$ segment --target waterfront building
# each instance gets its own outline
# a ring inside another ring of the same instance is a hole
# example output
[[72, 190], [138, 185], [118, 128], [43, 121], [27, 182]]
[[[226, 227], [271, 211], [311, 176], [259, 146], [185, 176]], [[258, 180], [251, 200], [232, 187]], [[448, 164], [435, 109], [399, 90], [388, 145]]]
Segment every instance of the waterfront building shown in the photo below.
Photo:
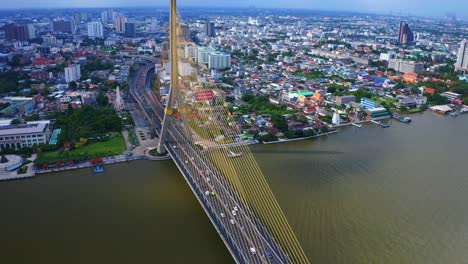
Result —
[[65, 79], [67, 83], [74, 81], [78, 81], [81, 77], [81, 68], [79, 64], [74, 64], [76, 65], [70, 65], [70, 66], [65, 68]]
[[374, 109], [380, 106], [378, 102], [370, 99], [368, 98], [361, 98], [361, 103], [365, 108], [366, 109]]
[[399, 59], [390, 59], [389, 62], [388, 67], [397, 71], [398, 72], [409, 73], [413, 73], [420, 74], [424, 72], [424, 65], [423, 63], [419, 63], [412, 61], [406, 61]]
[[402, 45], [411, 44], [414, 40], [414, 35], [409, 26], [405, 21], [401, 21], [400, 25], [398, 41], [398, 44]]
[[447, 91], [447, 92], [442, 93], [441, 96], [443, 96], [447, 98], [452, 101], [452, 100], [456, 100], [461, 98], [461, 94], [450, 92]]
[[379, 108], [375, 108], [366, 110], [367, 113], [370, 117], [371, 118], [375, 120], [390, 118], [391, 116], [390, 112], [388, 112], [388, 110], [384, 108], [378, 107]]
[[103, 38], [104, 36], [103, 30], [103, 26], [101, 22], [89, 22], [88, 25], [88, 37], [93, 38]]
[[455, 65], [455, 71], [461, 71], [468, 72], [468, 39], [467, 41], [466, 39], [461, 42], [460, 47], [458, 51], [457, 57], [457, 61]]
[[30, 122], [24, 125], [9, 125], [0, 127], [0, 148], [2, 151], [7, 148], [15, 150], [18, 150], [24, 147], [31, 147], [35, 145], [47, 144], [50, 136], [49, 125], [50, 121], [43, 121], [41, 122]]

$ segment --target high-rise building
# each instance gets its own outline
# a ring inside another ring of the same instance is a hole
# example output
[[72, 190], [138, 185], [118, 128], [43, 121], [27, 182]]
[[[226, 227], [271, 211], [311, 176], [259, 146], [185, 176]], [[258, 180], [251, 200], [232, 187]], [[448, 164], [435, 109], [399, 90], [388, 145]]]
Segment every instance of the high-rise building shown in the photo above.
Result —
[[455, 70], [457, 71], [461, 71], [468, 72], [468, 39], [467, 41], [466, 39], [462, 41], [459, 49], [457, 57], [457, 61], [455, 65]]
[[107, 23], [109, 20], [108, 13], [107, 11], [103, 11], [102, 13], [101, 11], [101, 19], [102, 23]]
[[231, 58], [230, 54], [229, 54], [214, 52], [209, 55], [208, 67], [209, 69], [213, 69], [220, 70], [228, 68], [231, 66]]
[[78, 81], [81, 77], [81, 69], [79, 64], [73, 64], [75, 65], [70, 65], [70, 66], [65, 68], [65, 79], [67, 83], [74, 81]]
[[399, 32], [398, 44], [402, 45], [411, 44], [414, 40], [414, 35], [409, 26], [406, 22], [402, 21], [401, 20]]
[[107, 23], [115, 21], [114, 20], [114, 16], [115, 12], [111, 9], [107, 9], [109, 10], [105, 10], [101, 12], [101, 18], [103, 23]]
[[81, 19], [81, 14], [79, 13], [74, 13], [73, 18], [74, 21], [76, 25], [80, 25], [82, 20]]
[[211, 22], [207, 21], [209, 22], [206, 22], [205, 27], [205, 32], [206, 36], [210, 37], [214, 37], [216, 36], [215, 27], [215, 23]]
[[36, 38], [36, 30], [34, 24], [29, 24], [27, 25], [28, 33], [28, 39], [32, 39]]
[[28, 28], [29, 27], [26, 25], [7, 24], [9, 25], [4, 26], [3, 30], [5, 31], [5, 35], [7, 40], [10, 40], [25, 41], [29, 39]]
[[134, 38], [136, 37], [136, 24], [131, 22], [127, 22], [126, 24], [125, 22], [125, 34], [127, 37]]
[[89, 22], [88, 25], [88, 37], [93, 38], [103, 38], [104, 36], [103, 30], [103, 26], [101, 22]]
[[53, 21], [53, 30], [54, 32], [69, 33], [73, 33], [74, 29], [74, 21], [62, 20], [55, 20], [57, 21]]
[[116, 29], [116, 32], [121, 33], [125, 33], [125, 25], [127, 22], [127, 17], [123, 16], [117, 16], [114, 21], [114, 25]]

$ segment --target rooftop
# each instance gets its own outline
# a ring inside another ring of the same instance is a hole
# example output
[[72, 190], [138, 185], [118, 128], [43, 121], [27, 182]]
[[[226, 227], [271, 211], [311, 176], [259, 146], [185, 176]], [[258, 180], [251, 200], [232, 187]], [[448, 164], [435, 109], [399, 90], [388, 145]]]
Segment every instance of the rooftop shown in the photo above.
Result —
[[37, 123], [39, 124], [34, 124], [22, 125], [14, 126], [0, 127], [0, 136], [16, 135], [27, 134], [36, 133], [40, 133], [44, 132], [47, 128], [48, 125], [44, 123]]

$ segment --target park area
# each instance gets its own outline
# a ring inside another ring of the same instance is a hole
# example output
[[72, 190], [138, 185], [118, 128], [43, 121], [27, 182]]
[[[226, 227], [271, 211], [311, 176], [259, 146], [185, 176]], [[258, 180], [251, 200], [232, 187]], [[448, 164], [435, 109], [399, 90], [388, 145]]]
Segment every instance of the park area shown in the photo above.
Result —
[[40, 153], [37, 160], [34, 163], [38, 166], [42, 166], [45, 164], [54, 164], [61, 163], [59, 164], [69, 163], [67, 164], [84, 161], [96, 158], [119, 155], [123, 153], [126, 149], [125, 141], [121, 133], [115, 133], [110, 140], [100, 142], [90, 143], [84, 146], [68, 151], [46, 152]]

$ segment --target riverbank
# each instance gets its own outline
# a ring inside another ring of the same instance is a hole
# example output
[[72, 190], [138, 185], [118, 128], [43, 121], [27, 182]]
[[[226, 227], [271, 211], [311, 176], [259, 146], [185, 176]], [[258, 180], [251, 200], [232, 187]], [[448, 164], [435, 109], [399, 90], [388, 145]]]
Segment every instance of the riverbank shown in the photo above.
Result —
[[310, 139], [316, 138], [324, 136], [333, 134], [338, 133], [338, 130], [336, 130], [334, 131], [328, 132], [313, 136], [299, 138], [293, 139], [288, 139], [275, 141], [267, 142], [263, 142], [263, 144], [274, 144], [290, 142], [305, 140]]

